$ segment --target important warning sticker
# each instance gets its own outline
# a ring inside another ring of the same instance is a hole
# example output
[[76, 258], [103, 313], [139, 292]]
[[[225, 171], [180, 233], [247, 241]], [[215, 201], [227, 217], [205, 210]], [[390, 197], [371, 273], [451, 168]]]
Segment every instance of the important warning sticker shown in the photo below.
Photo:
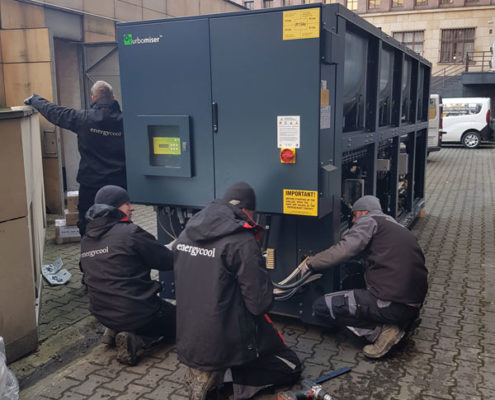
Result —
[[320, 34], [320, 8], [311, 8], [309, 9], [305, 9], [289, 11], [285, 11], [283, 14], [283, 40], [294, 40], [312, 38], [318, 38]]
[[283, 189], [283, 210], [284, 214], [302, 215], [309, 216], [318, 216], [318, 191], [295, 190], [289, 189]]
[[161, 155], [180, 155], [181, 153], [180, 142], [180, 138], [176, 137], [153, 137], [153, 150], [154, 154]]

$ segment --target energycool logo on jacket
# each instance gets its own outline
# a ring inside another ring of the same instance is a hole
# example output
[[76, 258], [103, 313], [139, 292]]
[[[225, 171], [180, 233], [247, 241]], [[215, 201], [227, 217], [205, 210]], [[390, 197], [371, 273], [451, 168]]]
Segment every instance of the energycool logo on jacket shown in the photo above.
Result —
[[191, 256], [197, 256], [197, 255], [209, 257], [214, 258], [215, 256], [215, 252], [216, 248], [211, 249], [207, 249], [189, 245], [180, 244], [175, 248], [179, 251], [183, 252], [190, 253]]
[[81, 258], [93, 257], [96, 255], [103, 254], [107, 254], [109, 251], [109, 249], [107, 245], [105, 248], [97, 249], [88, 251], [81, 253]]
[[134, 38], [132, 34], [124, 34], [123, 36], [124, 44], [125, 46], [132, 45], [150, 44], [159, 43], [161, 38], [164, 36], [160, 35], [159, 37], [154, 37], [150, 36], [145, 38], [140, 38], [139, 36], [135, 38]]

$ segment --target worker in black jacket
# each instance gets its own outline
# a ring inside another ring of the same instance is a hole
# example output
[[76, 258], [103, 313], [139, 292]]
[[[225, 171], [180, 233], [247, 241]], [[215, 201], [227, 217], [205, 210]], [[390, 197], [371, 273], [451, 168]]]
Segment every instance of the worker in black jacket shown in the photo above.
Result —
[[203, 400], [208, 390], [222, 379], [226, 369], [231, 368], [235, 399], [249, 399], [260, 390], [273, 385], [288, 385], [294, 383], [300, 375], [300, 363], [295, 353], [285, 345], [283, 339], [266, 314], [273, 304], [273, 286], [265, 267], [265, 263], [255, 236], [259, 228], [252, 218], [255, 210], [255, 193], [248, 184], [240, 182], [232, 185], [221, 199], [215, 200], [191, 218], [174, 247], [174, 263], [177, 309], [177, 352], [180, 361], [189, 367], [187, 381], [190, 393], [189, 398], [195, 400]]
[[306, 263], [308, 269], [319, 271], [347, 261], [363, 252], [366, 259], [364, 274], [366, 288], [330, 293], [317, 299], [313, 306], [316, 315], [338, 325], [347, 326], [351, 331], [359, 336], [364, 336], [372, 343], [363, 347], [363, 353], [370, 358], [380, 358], [387, 354], [391, 348], [401, 340], [418, 316], [427, 292], [427, 272], [424, 256], [415, 236], [405, 227], [401, 225], [393, 218], [383, 213], [378, 197], [366, 195], [355, 202], [352, 208], [353, 216], [353, 225], [338, 243], [308, 259]]
[[161, 288], [160, 283], [150, 278], [150, 269], [169, 270], [173, 269], [173, 253], [162, 245], [150, 234], [131, 222], [133, 208], [125, 189], [111, 185], [106, 185], [97, 192], [94, 205], [88, 210], [87, 217], [88, 221], [86, 234], [81, 240], [81, 263], [88, 289], [90, 311], [103, 325], [117, 333], [115, 340], [118, 352], [117, 359], [122, 362], [133, 366], [137, 361], [138, 351], [144, 346], [148, 338], [163, 337], [168, 340], [175, 339], [175, 307], [160, 298], [158, 294]]
[[126, 177], [122, 115], [118, 101], [114, 100], [112, 87], [106, 81], [98, 81], [92, 86], [91, 93], [93, 101], [89, 110], [77, 110], [56, 105], [36, 94], [26, 99], [25, 103], [35, 108], [50, 122], [62, 128], [70, 130], [78, 135], [78, 147], [80, 155], [80, 160], [77, 180], [80, 184], [78, 209], [79, 213], [78, 225], [81, 236], [85, 234], [85, 214], [93, 203], [96, 192], [105, 185], [114, 185], [126, 188]]

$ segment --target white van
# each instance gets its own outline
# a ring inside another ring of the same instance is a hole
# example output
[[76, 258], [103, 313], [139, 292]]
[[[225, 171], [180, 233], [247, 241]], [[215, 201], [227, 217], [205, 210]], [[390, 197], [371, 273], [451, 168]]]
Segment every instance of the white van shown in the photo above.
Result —
[[445, 132], [442, 136], [442, 142], [454, 142], [461, 143], [468, 148], [477, 148], [482, 140], [490, 140], [492, 137], [492, 131], [490, 121], [490, 111], [491, 105], [490, 98], [443, 98], [443, 129]]
[[431, 94], [429, 101], [429, 114], [428, 133], [428, 137], [427, 150], [428, 154], [431, 152], [439, 151], [441, 147], [443, 130], [442, 105], [442, 99], [440, 95], [436, 94]]

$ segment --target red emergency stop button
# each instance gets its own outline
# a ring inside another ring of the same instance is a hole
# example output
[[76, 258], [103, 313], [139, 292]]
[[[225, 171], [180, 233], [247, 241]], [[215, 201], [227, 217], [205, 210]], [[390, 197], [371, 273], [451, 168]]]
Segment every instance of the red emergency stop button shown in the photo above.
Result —
[[293, 148], [282, 148], [280, 152], [280, 157], [281, 163], [287, 163], [294, 164], [296, 160], [295, 153], [295, 149]]

